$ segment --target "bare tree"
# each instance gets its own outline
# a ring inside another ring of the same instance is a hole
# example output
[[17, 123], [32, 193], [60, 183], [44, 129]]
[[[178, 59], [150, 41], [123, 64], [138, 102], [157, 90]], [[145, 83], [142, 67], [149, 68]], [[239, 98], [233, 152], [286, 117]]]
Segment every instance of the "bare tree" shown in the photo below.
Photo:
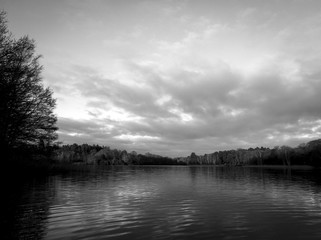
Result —
[[39, 63], [40, 56], [35, 54], [35, 42], [26, 36], [18, 39], [13, 38], [7, 27], [6, 14], [3, 10], [0, 14], [0, 144], [1, 148], [10, 149], [25, 145], [34, 145], [42, 141], [50, 143], [57, 138], [56, 131], [57, 130], [56, 123], [57, 119], [53, 112], [56, 102], [52, 97], [52, 90], [43, 86], [41, 74], [42, 67]]

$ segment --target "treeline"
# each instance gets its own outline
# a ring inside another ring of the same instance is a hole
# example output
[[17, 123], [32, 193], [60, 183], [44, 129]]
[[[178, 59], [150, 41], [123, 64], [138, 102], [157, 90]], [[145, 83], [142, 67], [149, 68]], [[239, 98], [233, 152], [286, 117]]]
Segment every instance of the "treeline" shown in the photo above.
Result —
[[60, 162], [65, 162], [79, 164], [102, 165], [169, 165], [178, 164], [177, 160], [172, 159], [170, 158], [148, 153], [144, 154], [138, 154], [134, 151], [128, 153], [126, 150], [122, 150], [112, 149], [108, 147], [96, 145], [92, 145], [84, 144], [80, 145], [76, 144], [70, 145], [64, 145], [56, 149], [53, 153], [53, 159]]
[[187, 157], [173, 158], [164, 157], [150, 153], [142, 154], [138, 154], [134, 151], [130, 152], [123, 150], [112, 149], [104, 146], [83, 144], [81, 145], [76, 144], [70, 145], [66, 145], [56, 148], [53, 153], [53, 157], [56, 161], [63, 162], [84, 164], [103, 165], [226, 165], [231, 166], [254, 165], [281, 165], [285, 166], [298, 165], [308, 165], [316, 167], [321, 167], [321, 139], [312, 141], [305, 144], [301, 144], [297, 147], [293, 148], [287, 146], [275, 147], [272, 149], [263, 147], [259, 148], [240, 149], [234, 150], [220, 151], [199, 156], [194, 153]]
[[195, 164], [224, 165], [236, 166], [249, 165], [281, 165], [285, 166], [300, 165], [307, 165], [317, 167], [321, 167], [321, 139], [311, 141], [305, 144], [300, 144], [298, 147], [292, 148], [288, 146], [274, 147], [273, 149], [261, 147], [262, 148], [258, 148], [241, 149], [216, 152], [209, 154], [198, 156], [194, 153], [189, 156], [184, 158], [180, 158], [180, 161], [186, 162], [186, 164]]

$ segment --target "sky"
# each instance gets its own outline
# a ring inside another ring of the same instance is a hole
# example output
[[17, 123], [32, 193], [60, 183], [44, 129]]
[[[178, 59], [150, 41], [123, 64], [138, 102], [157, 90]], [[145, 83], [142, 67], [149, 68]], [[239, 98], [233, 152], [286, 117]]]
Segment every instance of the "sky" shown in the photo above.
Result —
[[171, 157], [186, 156], [193, 152], [201, 154], [222, 150], [261, 146], [268, 147], [287, 145], [294, 147], [301, 143], [321, 138], [321, 1], [315, 0], [147, 0], [0, 0], [0, 8], [7, 12], [8, 27], [16, 38], [27, 35], [35, 40], [37, 52], [43, 56], [40, 61], [44, 68], [42, 73], [44, 84], [53, 89], [57, 104], [55, 111], [58, 117], [59, 140], [65, 144], [79, 143], [98, 144], [140, 153], [150, 152]]

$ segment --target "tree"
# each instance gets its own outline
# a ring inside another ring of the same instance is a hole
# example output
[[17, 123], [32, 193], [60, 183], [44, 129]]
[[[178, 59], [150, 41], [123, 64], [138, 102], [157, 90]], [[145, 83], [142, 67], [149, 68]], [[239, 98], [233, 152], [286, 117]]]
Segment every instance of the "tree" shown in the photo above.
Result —
[[291, 158], [292, 148], [288, 146], [281, 146], [279, 149], [279, 151], [281, 156], [282, 162], [283, 160], [283, 165], [287, 165], [290, 166], [291, 164]]
[[6, 149], [13, 149], [23, 146], [36, 145], [40, 142], [51, 143], [57, 138], [56, 129], [57, 131], [56, 123], [57, 119], [53, 111], [57, 102], [52, 97], [52, 90], [43, 86], [41, 74], [42, 67], [39, 63], [40, 55], [35, 54], [35, 42], [27, 36], [15, 40], [7, 27], [6, 14], [3, 10], [0, 13], [0, 147]]

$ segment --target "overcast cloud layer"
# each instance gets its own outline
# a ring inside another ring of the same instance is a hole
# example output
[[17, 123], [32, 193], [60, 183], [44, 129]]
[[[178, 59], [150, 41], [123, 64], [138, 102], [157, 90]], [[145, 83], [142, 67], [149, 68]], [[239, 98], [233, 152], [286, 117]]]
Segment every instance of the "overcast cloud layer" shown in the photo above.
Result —
[[0, 0], [2, 8], [8, 13], [9, 27], [17, 37], [27, 34], [36, 40], [38, 52], [43, 55], [44, 75], [45, 83], [53, 88], [58, 102], [57, 110], [60, 142], [69, 143], [95, 143], [142, 153], [151, 152], [167, 156], [184, 156], [193, 151], [199, 154], [209, 153], [217, 150], [261, 146], [271, 147], [284, 144], [292, 146], [321, 137], [321, 21], [321, 0], [244, 1], [230, 0], [215, 1], [207, 0], [166, 0], [162, 1], [118, 0], [101, 1], [69, 0], [60, 1], [28, 0]]

